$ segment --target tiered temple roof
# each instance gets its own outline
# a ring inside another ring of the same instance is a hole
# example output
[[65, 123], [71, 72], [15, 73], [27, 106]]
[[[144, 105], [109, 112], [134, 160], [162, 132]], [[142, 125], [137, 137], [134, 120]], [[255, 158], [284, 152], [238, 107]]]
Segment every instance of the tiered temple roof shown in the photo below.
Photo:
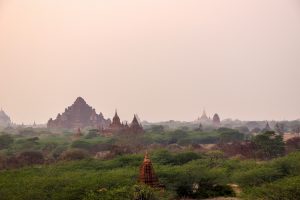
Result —
[[89, 127], [93, 127], [96, 128], [100, 127], [104, 128], [108, 126], [110, 124], [110, 120], [105, 120], [102, 114], [103, 113], [97, 114], [96, 111], [92, 107], [88, 105], [82, 97], [78, 97], [76, 100], [70, 107], [66, 108], [64, 113], [60, 114], [57, 115], [56, 119], [50, 119], [47, 124], [48, 128], [53, 128], [74, 129]]

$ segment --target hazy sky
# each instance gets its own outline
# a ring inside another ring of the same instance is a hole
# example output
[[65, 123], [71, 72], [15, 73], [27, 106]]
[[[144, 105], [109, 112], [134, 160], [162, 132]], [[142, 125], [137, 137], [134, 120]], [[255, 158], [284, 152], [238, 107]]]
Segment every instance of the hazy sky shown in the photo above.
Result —
[[103, 112], [105, 117], [112, 117], [116, 107], [122, 120], [130, 120], [135, 112], [143, 120], [153, 121], [168, 120], [194, 120], [201, 114], [204, 107], [210, 115], [216, 112], [223, 118], [237, 118], [249, 120], [282, 119], [296, 119], [300, 117], [300, 0], [138, 0], [0, 0], [0, 104], [16, 123], [31, 123], [35, 120], [39, 123], [45, 123], [50, 117], [54, 117], [66, 107], [74, 102], [77, 96], [81, 96], [99, 112]]

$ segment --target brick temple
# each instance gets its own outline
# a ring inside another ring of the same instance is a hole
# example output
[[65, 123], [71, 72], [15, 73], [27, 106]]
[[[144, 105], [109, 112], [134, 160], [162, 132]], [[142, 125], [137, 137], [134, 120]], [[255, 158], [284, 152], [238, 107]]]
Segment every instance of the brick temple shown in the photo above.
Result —
[[65, 110], [66, 111], [61, 114], [59, 113], [56, 118], [57, 119], [52, 119], [52, 118], [48, 121], [47, 126], [48, 128], [65, 129], [75, 129], [88, 127], [95, 128], [104, 127], [108, 127], [110, 123], [110, 120], [104, 118], [102, 113], [97, 114], [94, 108], [93, 108], [87, 104], [85, 100], [81, 97], [78, 97], [72, 105], [65, 109]]
[[148, 153], [146, 153], [144, 159], [144, 160], [141, 166], [140, 165], [139, 178], [139, 182], [147, 185], [153, 187], [158, 188], [162, 188], [162, 185], [160, 184], [159, 183], [158, 177], [156, 175], [153, 168], [152, 163], [149, 157]]
[[[118, 115], [117, 111], [116, 111], [112, 121], [104, 118], [102, 113], [97, 114], [94, 108], [88, 105], [82, 97], [78, 97], [72, 105], [65, 109], [65, 112], [57, 115], [56, 119], [50, 119], [47, 124], [47, 128], [58, 129], [68, 129], [79, 130], [83, 129], [87, 127], [97, 129], [104, 135], [110, 135], [118, 133], [143, 133], [144, 130], [136, 115], [135, 114], [132, 121], [130, 124], [121, 122], [120, 118]], [[76, 135], [79, 136], [79, 134]]]
[[139, 122], [136, 115], [135, 114], [132, 121], [129, 126], [127, 122], [123, 123], [122, 121], [122, 124], [120, 118], [118, 115], [117, 111], [115, 111], [115, 114], [111, 123], [108, 127], [103, 129], [102, 132], [104, 135], [108, 135], [118, 133], [135, 133], [133, 134], [143, 133], [144, 131], [143, 127], [142, 126]]

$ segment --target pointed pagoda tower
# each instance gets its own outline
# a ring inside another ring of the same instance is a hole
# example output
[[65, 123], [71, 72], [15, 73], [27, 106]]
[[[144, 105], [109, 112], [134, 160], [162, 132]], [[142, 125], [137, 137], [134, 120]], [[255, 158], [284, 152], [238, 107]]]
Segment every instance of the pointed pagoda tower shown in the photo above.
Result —
[[262, 132], [272, 131], [271, 127], [270, 126], [268, 121], [266, 121], [266, 125], [264, 129], [263, 128]]
[[122, 127], [121, 120], [120, 122], [120, 117], [118, 115], [117, 110], [115, 110], [115, 114], [113, 118], [113, 120], [111, 126], [112, 127], [119, 127], [117, 128]]
[[209, 119], [206, 113], [206, 110], [204, 109], [201, 117], [199, 118], [200, 122], [208, 122], [209, 120]]
[[152, 163], [149, 157], [148, 152], [146, 152], [143, 163], [142, 164], [140, 167], [139, 176], [139, 182], [147, 185], [153, 187], [161, 187], [161, 184], [160, 186], [159, 181], [155, 173], [153, 168]]
[[143, 133], [144, 131], [144, 130], [142, 126], [139, 122], [136, 115], [134, 115], [134, 117], [130, 125], [130, 131], [133, 133]]

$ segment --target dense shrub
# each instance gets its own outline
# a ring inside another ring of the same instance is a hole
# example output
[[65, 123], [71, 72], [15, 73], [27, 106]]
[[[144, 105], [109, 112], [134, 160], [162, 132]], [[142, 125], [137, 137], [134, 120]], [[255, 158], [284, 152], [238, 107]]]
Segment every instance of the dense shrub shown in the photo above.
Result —
[[245, 199], [254, 199], [275, 200], [295, 200], [299, 199], [300, 195], [300, 176], [295, 176], [297, 177], [290, 177], [271, 183], [263, 185], [260, 187], [250, 188], [246, 190], [244, 195]]
[[101, 151], [112, 151], [114, 147], [114, 145], [105, 143], [97, 143], [99, 144], [95, 144], [90, 147], [89, 150], [91, 153], [95, 153]]
[[299, 152], [296, 152], [292, 153], [287, 156], [279, 158], [271, 162], [270, 164], [286, 176], [300, 176], [300, 154]]
[[68, 150], [62, 153], [60, 157], [61, 160], [79, 160], [83, 159], [88, 158], [88, 153], [86, 151], [78, 149], [70, 149], [72, 150]]
[[255, 158], [255, 156], [256, 146], [254, 142], [250, 141], [234, 141], [236, 142], [228, 143], [221, 143], [217, 145], [217, 149], [219, 149], [224, 152], [226, 156], [234, 156], [239, 155], [244, 158]]
[[6, 156], [0, 154], [0, 170], [7, 168], [6, 167]]
[[103, 188], [99, 189], [96, 191], [89, 191], [85, 196], [83, 199], [84, 200], [113, 200], [117, 199], [128, 200], [132, 200], [133, 198], [133, 196], [131, 192], [130, 191], [131, 188], [125, 187], [120, 187], [122, 188], [118, 188], [107, 190], [109, 189]]
[[270, 182], [271, 182], [280, 178], [284, 176], [283, 175], [279, 170], [274, 167], [264, 166], [256, 166], [258, 167], [245, 171], [243, 171], [237, 172], [233, 178], [239, 185], [246, 187], [251, 187], [258, 186], [265, 183]]
[[59, 159], [59, 158], [63, 152], [65, 152], [67, 149], [67, 147], [63, 146], [59, 146], [55, 148], [52, 153], [52, 157], [55, 159]]
[[89, 139], [99, 136], [99, 130], [97, 129], [93, 129], [89, 130], [89, 131], [85, 137], [87, 139]]
[[44, 160], [43, 154], [41, 152], [35, 151], [26, 151], [21, 153], [20, 153], [17, 158], [19, 163], [23, 166], [26, 165], [43, 164]]
[[160, 132], [160, 133], [165, 131], [165, 130], [164, 126], [160, 125], [152, 125], [148, 130], [148, 131], [153, 132]]
[[255, 143], [256, 149], [255, 153], [258, 158], [263, 159], [270, 159], [278, 157], [284, 155], [284, 151], [285, 151], [283, 139], [282, 135], [276, 135], [275, 132], [271, 131], [267, 131], [267, 132], [258, 135], [254, 137], [253, 142]]
[[187, 134], [185, 130], [177, 130], [175, 131], [171, 133], [170, 133], [169, 137], [170, 135], [169, 141], [168, 139], [168, 144], [172, 144], [176, 143], [181, 139], [187, 137]]
[[4, 135], [0, 135], [0, 150], [3, 149], [10, 147], [10, 146], [14, 141], [13, 137], [12, 136], [7, 134], [2, 134]]
[[236, 130], [227, 128], [222, 128], [218, 129], [218, 131], [220, 133], [220, 137], [219, 139], [221, 143], [225, 143], [237, 141], [241, 141], [244, 140], [245, 136], [245, 135]]
[[79, 141], [74, 141], [71, 146], [73, 148], [83, 149], [88, 151], [89, 150], [94, 146], [90, 143], [85, 141], [77, 140]]
[[292, 138], [286, 141], [286, 150], [288, 153], [291, 152], [295, 151], [300, 150], [300, 137], [295, 137], [293, 138]]
[[114, 200], [118, 199], [127, 200], [158, 200], [158, 199], [155, 193], [154, 189], [144, 185], [135, 185], [131, 187], [121, 187], [112, 189], [102, 188], [101, 188], [96, 191], [89, 191], [82, 200]]
[[160, 150], [160, 151], [155, 152], [152, 158], [153, 158], [153, 161], [161, 164], [168, 165], [181, 165], [193, 160], [199, 159], [201, 157], [200, 154], [199, 154], [192, 152], [188, 152], [176, 153], [171, 153], [168, 151], [164, 150]]

